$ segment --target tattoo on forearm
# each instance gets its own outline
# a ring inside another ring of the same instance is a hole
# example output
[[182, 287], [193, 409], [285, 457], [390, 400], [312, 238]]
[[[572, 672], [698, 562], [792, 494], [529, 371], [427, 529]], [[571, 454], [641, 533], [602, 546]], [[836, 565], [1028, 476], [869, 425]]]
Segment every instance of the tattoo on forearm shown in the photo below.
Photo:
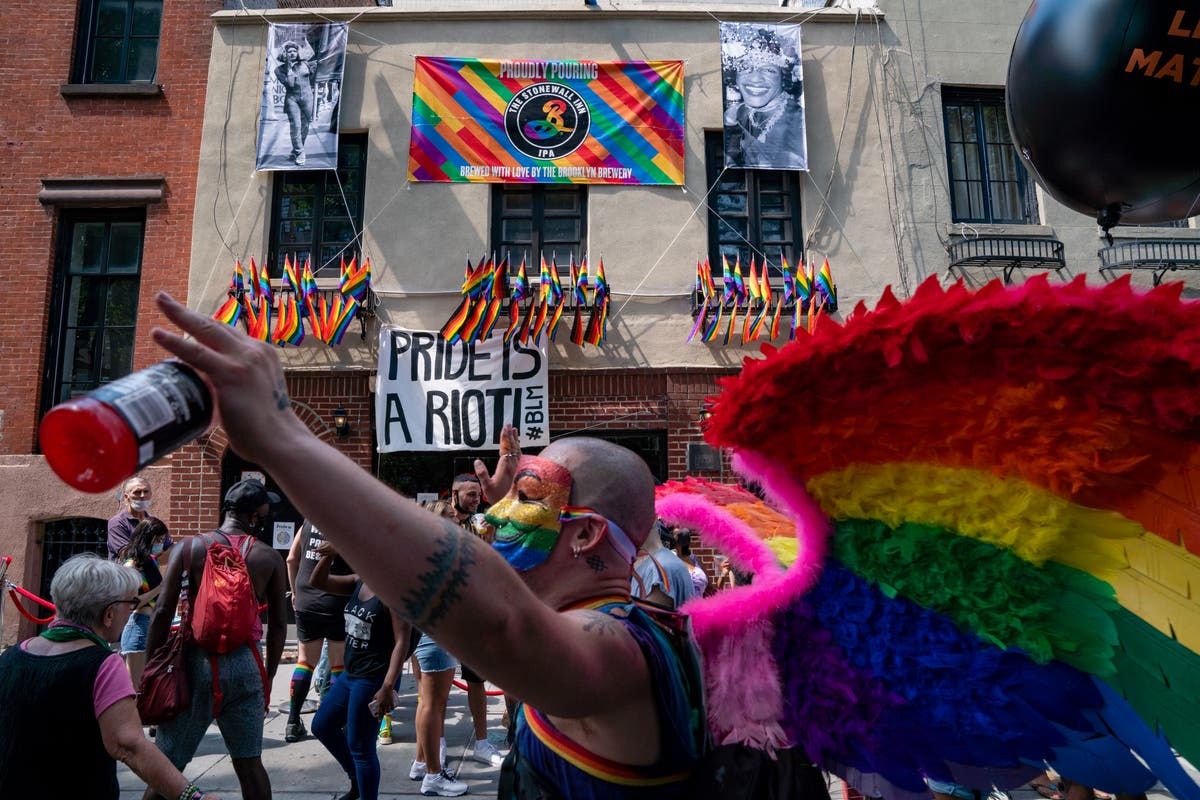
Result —
[[289, 407], [290, 403], [286, 388], [286, 382], [280, 381], [272, 392], [278, 410], [284, 410]]
[[606, 614], [597, 612], [589, 614], [589, 618], [583, 625], [584, 631], [602, 637], [610, 635], [618, 635], [622, 626], [622, 624]]
[[434, 551], [427, 559], [433, 568], [418, 576], [418, 586], [406, 595], [403, 602], [403, 615], [409, 619], [418, 627], [432, 626], [440, 622], [461, 598], [461, 591], [467, 582], [470, 570], [475, 561], [472, 538], [456, 527], [452, 530], [447, 529], [437, 542]]

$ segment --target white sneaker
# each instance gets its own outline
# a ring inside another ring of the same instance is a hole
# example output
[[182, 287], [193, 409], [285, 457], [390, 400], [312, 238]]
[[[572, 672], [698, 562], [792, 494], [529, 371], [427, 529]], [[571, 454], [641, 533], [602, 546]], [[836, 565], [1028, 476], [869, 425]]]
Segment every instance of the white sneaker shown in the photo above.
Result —
[[464, 782], [456, 780], [444, 770], [435, 774], [427, 774], [422, 781], [421, 794], [429, 796], [456, 797], [465, 794], [468, 790], [468, 785]]
[[499, 766], [503, 763], [503, 757], [495, 746], [489, 741], [485, 739], [476, 741], [474, 745], [471, 757], [477, 762], [494, 767]]
[[[426, 775], [428, 771], [426, 762], [419, 762], [414, 760], [410, 768], [409, 775], [410, 780], [422, 780]], [[445, 766], [445, 762], [443, 760], [443, 772], [451, 777], [455, 777], [455, 771]]]

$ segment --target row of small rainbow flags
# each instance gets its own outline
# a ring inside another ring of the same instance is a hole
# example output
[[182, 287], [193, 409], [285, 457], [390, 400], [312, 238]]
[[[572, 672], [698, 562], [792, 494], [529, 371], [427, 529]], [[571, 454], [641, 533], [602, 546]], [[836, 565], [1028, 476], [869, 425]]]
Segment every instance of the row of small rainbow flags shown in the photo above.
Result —
[[[570, 339], [574, 344], [600, 346], [605, 342], [610, 291], [605, 276], [602, 258], [597, 264], [594, 273], [590, 275], [586, 255], [578, 266], [571, 256], [569, 267], [569, 287], [564, 289], [554, 259], [549, 263], [541, 256], [538, 286], [532, 288], [524, 256], [515, 276], [509, 275], [509, 258], [498, 260], [493, 256], [483, 258], [474, 266], [467, 260], [462, 288], [463, 300], [441, 329], [441, 336], [449, 343], [484, 341], [492, 335], [502, 308], [507, 303], [509, 320], [502, 337], [506, 344], [512, 342], [541, 344], [543, 333], [553, 342], [567, 305], [573, 306], [574, 316]], [[589, 310], [590, 316], [585, 324], [582, 317]]]
[[[778, 339], [785, 306], [790, 306], [789, 340], [795, 339], [798, 329], [812, 333], [821, 314], [837, 310], [837, 294], [827, 257], [818, 271], [811, 259], [806, 271], [803, 263], [797, 264], [794, 273], [781, 251], [781, 268], [784, 288], [776, 301], [769, 277], [769, 268], [765, 258], [760, 272], [752, 255], [748, 278], [743, 276], [739, 256], [731, 270], [726, 258], [722, 256], [722, 291], [718, 293], [708, 258], [698, 262], [696, 268], [695, 289], [701, 300], [695, 323], [686, 341], [717, 342], [729, 306], [728, 321], [720, 342], [725, 345], [736, 341], [736, 327], [740, 310], [745, 313], [741, 331], [741, 344], [766, 338], [771, 340]], [[773, 315], [770, 307], [775, 299]]]
[[281, 288], [273, 293], [266, 263], [259, 269], [252, 258], [245, 269], [240, 260], [236, 261], [225, 301], [212, 317], [234, 327], [244, 319], [250, 337], [280, 345], [300, 346], [305, 337], [304, 319], [308, 320], [311, 335], [330, 346], [338, 346], [368, 294], [371, 275], [370, 258], [365, 259], [360, 267], [353, 256], [348, 264], [343, 259], [340, 265], [338, 292], [330, 302], [320, 293], [308, 258], [300, 271], [297, 263], [285, 255]]

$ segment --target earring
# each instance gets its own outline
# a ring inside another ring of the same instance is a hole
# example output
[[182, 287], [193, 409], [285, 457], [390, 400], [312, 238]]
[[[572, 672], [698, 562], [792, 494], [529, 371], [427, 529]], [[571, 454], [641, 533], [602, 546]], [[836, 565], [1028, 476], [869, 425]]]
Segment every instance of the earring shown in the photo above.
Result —
[[578, 559], [582, 553], [581, 548], [575, 547], [573, 550], [573, 558]]

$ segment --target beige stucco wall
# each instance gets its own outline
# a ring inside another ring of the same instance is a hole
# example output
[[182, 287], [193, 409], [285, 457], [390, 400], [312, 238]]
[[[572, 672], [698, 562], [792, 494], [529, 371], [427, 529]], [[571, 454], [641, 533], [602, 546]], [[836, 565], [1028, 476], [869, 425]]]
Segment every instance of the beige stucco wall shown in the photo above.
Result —
[[[684, 59], [686, 109], [686, 187], [589, 187], [588, 250], [593, 259], [602, 255], [615, 294], [609, 338], [603, 350], [551, 344], [550, 363], [556, 369], [732, 365], [758, 348], [684, 343], [692, 322], [685, 299], [697, 261], [707, 249], [706, 178], [702, 137], [722, 124], [718, 20], [801, 21], [810, 167], [802, 176], [803, 226], [813, 254], [830, 259], [844, 314], [861, 299], [872, 305], [888, 284], [904, 297], [931, 274], [947, 280], [947, 245], [964, 235], [996, 233], [1054, 236], [1064, 241], [1069, 268], [1063, 276], [1097, 273], [1098, 228], [1091, 218], [1067, 209], [1038, 190], [1041, 225], [972, 227], [952, 224], [941, 108], [941, 85], [1004, 87], [1010, 48], [1028, 4], [976, 0], [880, 1], [878, 10], [777, 8], [716, 3], [603, 2], [590, 10], [576, 0], [529, 0], [504, 5], [454, 0], [443, 3], [405, 2], [403, 9], [320, 10], [320, 17], [352, 21], [341, 111], [341, 129], [369, 131], [363, 249], [372, 259], [382, 321], [436, 330], [456, 306], [464, 256], [480, 257], [488, 246], [489, 185], [408, 183], [407, 164], [414, 55], [505, 58]], [[267, 249], [272, 176], [252, 170], [267, 21], [315, 20], [304, 12], [280, 11], [264, 14], [217, 13], [201, 156], [189, 299], [193, 305], [212, 312], [221, 302], [234, 255], [263, 257]], [[355, 327], [339, 350], [312, 343], [285, 351], [289, 367], [319, 369], [373, 365], [374, 336], [360, 344]], [[1200, 232], [1151, 230], [1154, 236], [1194, 236]], [[998, 276], [972, 272], [973, 283]]]
[[[551, 363], [557, 368], [735, 364], [744, 354], [740, 349], [683, 344], [693, 322], [686, 304], [696, 262], [707, 251], [707, 213], [701, 205], [707, 192], [703, 132], [720, 128], [722, 113], [717, 21], [699, 4], [631, 4], [640, 11], [589, 13], [581, 3], [537, 2], [498, 12], [491, 4], [457, 3], [450, 8], [476, 10], [453, 19], [406, 9], [372, 9], [368, 13], [320, 12], [333, 19], [353, 18], [341, 106], [342, 131], [369, 131], [363, 250], [372, 260], [374, 286], [381, 297], [380, 319], [393, 324], [438, 329], [457, 304], [464, 257], [478, 258], [488, 245], [489, 185], [408, 183], [406, 170], [415, 54], [493, 58], [684, 59], [687, 140], [684, 187], [588, 187], [588, 251], [593, 260], [601, 255], [614, 295], [607, 345], [601, 350], [552, 344]], [[234, 254], [261, 259], [267, 250], [271, 175], [252, 170], [266, 35], [264, 17], [221, 13], [216, 18], [200, 168], [189, 302], [211, 312], [222, 302]], [[806, 230], [822, 207], [815, 186], [827, 184], [845, 101], [855, 13], [828, 8], [802, 30], [812, 180], [803, 177]], [[842, 295], [851, 305], [859, 297], [874, 299], [893, 278], [890, 237], [868, 215], [848, 215], [858, 253], [871, 265], [856, 263], [831, 220], [819, 246], [830, 257]], [[318, 344], [285, 350], [290, 367], [319, 369], [372, 363], [373, 338], [365, 344], [333, 350]], [[717, 5], [721, 18], [778, 21], [797, 15], [795, 10]], [[856, 110], [866, 107], [870, 82], [866, 55], [862, 56], [849, 100]], [[880, 160], [875, 156], [855, 165], [856, 179], [873, 184], [881, 195]], [[841, 159], [868, 137], [849, 131]], [[293, 12], [273, 12], [265, 18], [288, 22], [304, 18]], [[834, 204], [840, 217], [848, 208], [843, 200]], [[357, 325], [344, 341], [358, 343]]]
[[[74, 517], [110, 518], [119, 510], [115, 490], [98, 494], [88, 494], [72, 489], [57, 478], [41, 456], [26, 455], [22, 456], [0, 456], [0, 493], [6, 513], [0, 516], [0, 556], [11, 555], [14, 560], [8, 574], [8, 579], [36, 593], [40, 590], [42, 549], [40, 541], [45, 522]], [[151, 483], [153, 510], [165, 516], [171, 501], [169, 460], [144, 470], [141, 474]], [[19, 615], [8, 598], [0, 598], [4, 604], [0, 646], [10, 646], [18, 637]]]

